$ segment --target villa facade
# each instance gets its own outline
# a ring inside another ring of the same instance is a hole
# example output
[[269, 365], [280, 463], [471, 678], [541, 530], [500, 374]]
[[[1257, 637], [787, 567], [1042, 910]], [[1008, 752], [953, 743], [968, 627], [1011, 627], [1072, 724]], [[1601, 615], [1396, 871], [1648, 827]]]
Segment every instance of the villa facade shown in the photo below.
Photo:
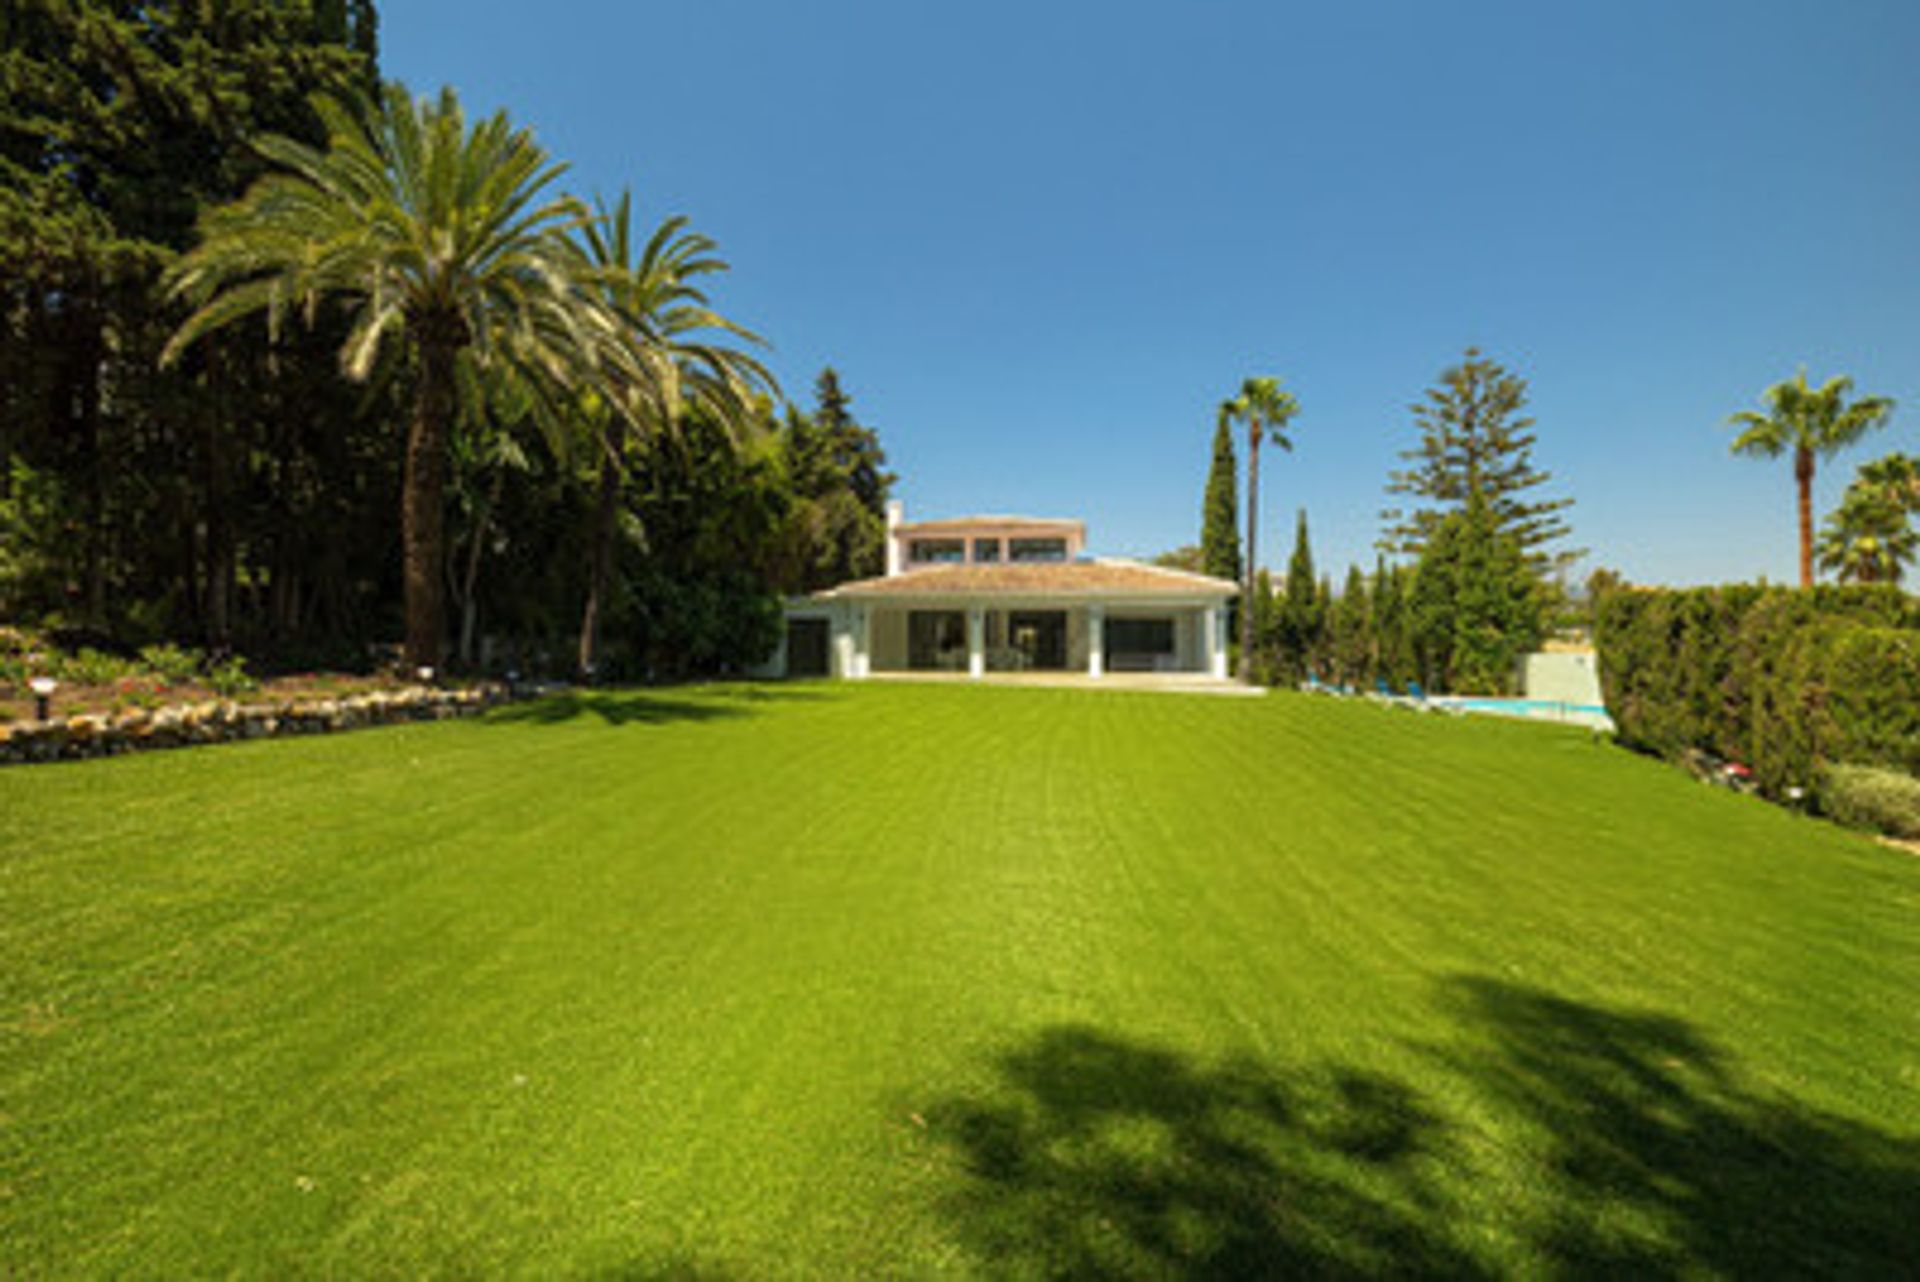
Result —
[[767, 675], [860, 678], [898, 673], [947, 673], [978, 678], [1000, 673], [1178, 673], [1226, 679], [1226, 609], [1238, 586], [1225, 580], [1133, 561], [1086, 556], [1083, 521], [990, 515], [907, 523], [898, 502], [889, 504], [886, 573], [788, 601], [784, 641], [766, 669]]

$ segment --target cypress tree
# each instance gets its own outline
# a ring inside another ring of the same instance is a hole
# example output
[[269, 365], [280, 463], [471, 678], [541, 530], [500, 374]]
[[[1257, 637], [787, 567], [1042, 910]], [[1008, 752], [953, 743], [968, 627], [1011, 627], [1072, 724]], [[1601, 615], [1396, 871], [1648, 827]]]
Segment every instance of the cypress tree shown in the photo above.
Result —
[[1237, 583], [1241, 582], [1242, 570], [1239, 536], [1237, 463], [1229, 423], [1223, 418], [1217, 423], [1212, 450], [1212, 458], [1204, 495], [1201, 540], [1203, 573]]
[[1244, 660], [1243, 667], [1252, 680], [1270, 685], [1275, 678], [1280, 629], [1280, 603], [1269, 572], [1263, 568], [1254, 575], [1254, 600], [1251, 604], [1251, 633], [1253, 637], [1253, 653]]
[[1382, 556], [1377, 561], [1371, 602], [1372, 660], [1374, 674], [1395, 684], [1403, 679], [1406, 670], [1405, 653], [1405, 614], [1404, 571], [1399, 567], [1389, 566]]
[[1351, 565], [1333, 615], [1333, 650], [1341, 682], [1362, 684], [1371, 674], [1373, 663], [1372, 613], [1365, 576], [1357, 565]]
[[1317, 658], [1324, 625], [1322, 599], [1315, 573], [1306, 512], [1303, 508], [1298, 512], [1295, 545], [1290, 557], [1284, 585], [1284, 596], [1278, 607], [1280, 676], [1289, 681], [1300, 681]]

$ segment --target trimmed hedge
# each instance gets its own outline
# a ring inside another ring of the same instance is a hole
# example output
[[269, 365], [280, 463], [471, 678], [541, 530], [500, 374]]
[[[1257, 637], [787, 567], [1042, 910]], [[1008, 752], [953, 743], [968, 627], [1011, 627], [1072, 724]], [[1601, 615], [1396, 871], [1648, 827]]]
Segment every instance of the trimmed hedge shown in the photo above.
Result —
[[1793, 786], [1816, 790], [1826, 765], [1875, 765], [1920, 774], [1920, 602], [1891, 587], [1824, 587], [1807, 590], [1739, 585], [1685, 590], [1620, 589], [1604, 594], [1596, 605], [1596, 635], [1603, 689], [1622, 744], [1674, 759], [1695, 749], [1749, 765], [1762, 792], [1778, 798]]
[[1821, 797], [1825, 810], [1838, 822], [1903, 839], [1920, 839], [1920, 779], [1906, 773], [1867, 766], [1836, 766], [1828, 770], [1822, 784]]

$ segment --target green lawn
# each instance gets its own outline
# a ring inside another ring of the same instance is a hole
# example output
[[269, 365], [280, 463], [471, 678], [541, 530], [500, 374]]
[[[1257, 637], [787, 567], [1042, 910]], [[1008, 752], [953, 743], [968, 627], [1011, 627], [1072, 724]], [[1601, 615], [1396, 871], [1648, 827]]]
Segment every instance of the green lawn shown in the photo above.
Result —
[[1573, 732], [1281, 695], [1262, 700], [1067, 691], [810, 685], [609, 696], [512, 708], [491, 719], [0, 772], [0, 1274], [1032, 1275], [1893, 1273], [1920, 1260], [1920, 859], [1717, 790]]

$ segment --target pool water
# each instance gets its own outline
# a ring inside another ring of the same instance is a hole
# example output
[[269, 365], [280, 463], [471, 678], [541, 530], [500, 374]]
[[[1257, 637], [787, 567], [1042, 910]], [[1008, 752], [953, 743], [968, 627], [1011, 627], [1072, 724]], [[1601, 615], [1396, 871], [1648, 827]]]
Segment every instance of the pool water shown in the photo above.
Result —
[[1467, 696], [1440, 696], [1429, 701], [1435, 704], [1468, 712], [1570, 722], [1612, 728], [1612, 719], [1603, 705], [1574, 703], [1565, 701]]

